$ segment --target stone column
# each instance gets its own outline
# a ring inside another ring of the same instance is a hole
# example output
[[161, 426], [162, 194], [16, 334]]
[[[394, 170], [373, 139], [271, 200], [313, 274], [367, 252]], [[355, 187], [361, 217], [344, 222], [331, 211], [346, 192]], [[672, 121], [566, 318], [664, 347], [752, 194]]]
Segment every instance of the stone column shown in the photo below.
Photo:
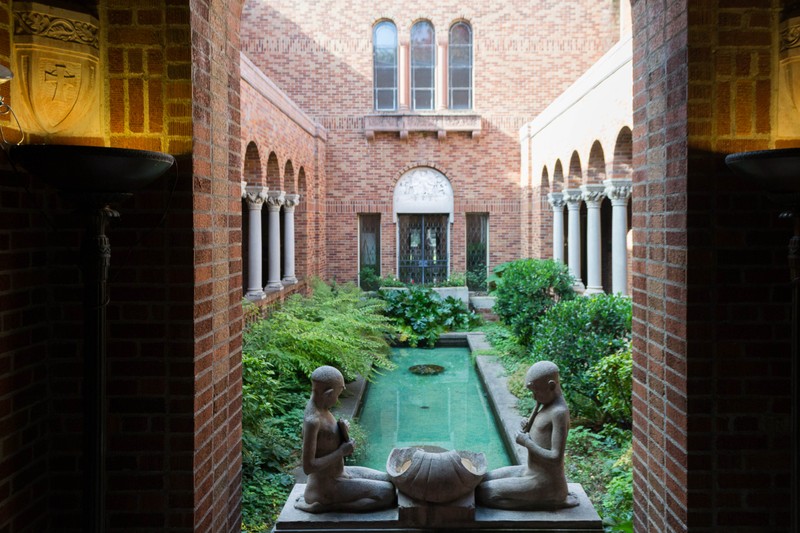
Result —
[[565, 201], [562, 193], [548, 193], [548, 201], [552, 208], [553, 212], [553, 260], [564, 264], [564, 209]]
[[245, 186], [244, 197], [248, 210], [248, 240], [247, 244], [248, 266], [247, 290], [245, 296], [250, 300], [259, 300], [265, 298], [262, 280], [262, 268], [263, 246], [261, 217], [263, 204], [266, 200], [268, 188], [261, 186]]
[[298, 204], [300, 199], [300, 194], [288, 194], [285, 196], [284, 207], [284, 272], [283, 282], [289, 284], [297, 283], [297, 279], [295, 275], [295, 235], [294, 214], [295, 208]]
[[563, 198], [567, 205], [569, 226], [568, 229], [568, 268], [575, 280], [576, 289], [582, 292], [584, 287], [581, 277], [581, 242], [580, 211], [581, 203], [583, 199], [581, 189], [566, 189], [563, 194]]
[[627, 278], [627, 266], [628, 262], [627, 253], [627, 206], [632, 190], [632, 181], [627, 179], [611, 179], [604, 181], [606, 188], [606, 196], [611, 200], [612, 208], [612, 293], [628, 295]]
[[584, 200], [587, 206], [587, 283], [586, 294], [594, 294], [603, 293], [602, 279], [601, 228], [601, 214], [600, 210], [605, 196], [605, 186], [598, 184], [593, 185], [584, 185], [582, 188]]
[[285, 199], [285, 193], [282, 191], [268, 191], [267, 201], [269, 226], [268, 229], [268, 255], [267, 290], [282, 290], [283, 286], [280, 277], [280, 268], [281, 264], [280, 249], [280, 211]]

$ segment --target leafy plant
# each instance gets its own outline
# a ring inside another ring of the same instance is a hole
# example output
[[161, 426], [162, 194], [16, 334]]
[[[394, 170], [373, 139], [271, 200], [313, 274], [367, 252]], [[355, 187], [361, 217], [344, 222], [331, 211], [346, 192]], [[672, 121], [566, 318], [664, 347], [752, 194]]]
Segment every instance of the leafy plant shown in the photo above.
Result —
[[385, 287], [389, 288], [396, 287], [406, 287], [406, 283], [405, 283], [400, 280], [395, 276], [391, 274], [388, 274], [380, 278], [380, 287]]
[[603, 411], [620, 426], [630, 427], [632, 420], [632, 359], [630, 342], [627, 346], [616, 352], [602, 358], [591, 370], [592, 379], [597, 385], [597, 391]]
[[529, 345], [537, 322], [549, 308], [559, 301], [573, 299], [576, 295], [573, 288], [573, 280], [565, 265], [552, 260], [522, 259], [504, 265], [501, 271], [502, 275], [496, 283], [494, 311], [511, 329], [523, 345]]
[[365, 266], [360, 269], [359, 275], [360, 287], [366, 291], [373, 291], [378, 289], [381, 285], [381, 278], [377, 274], [375, 269], [369, 266]]
[[466, 286], [466, 274], [461, 272], [451, 272], [448, 278], [444, 281], [437, 284], [435, 286], [444, 287], [461, 287]]
[[466, 276], [466, 284], [471, 291], [487, 291], [487, 277], [485, 264], [482, 263], [467, 271]]
[[393, 365], [388, 358], [389, 348], [385, 337], [395, 332], [391, 321], [382, 315], [383, 302], [376, 298], [364, 298], [362, 291], [353, 285], [328, 285], [316, 279], [312, 284], [314, 291], [310, 298], [297, 294], [288, 298], [280, 309], [274, 312], [269, 320], [260, 321], [252, 325], [243, 335], [243, 350], [270, 362], [283, 375], [301, 374], [308, 375], [318, 366], [331, 365], [339, 368], [348, 380], [359, 374], [368, 376], [373, 366], [380, 368], [389, 368]]
[[[593, 372], [596, 365], [605, 357], [625, 349], [629, 349], [631, 334], [631, 301], [627, 297], [603, 294], [564, 301], [550, 308], [540, 319], [530, 344], [530, 361], [551, 360], [559, 366], [563, 387], [573, 417], [582, 417], [599, 425], [616, 417], [618, 409], [614, 406], [614, 413], [606, 412], [600, 386]], [[603, 368], [613, 368], [611, 360]]]
[[587, 494], [603, 518], [606, 532], [630, 532], [633, 509], [632, 488], [632, 471], [631, 458], [632, 452], [630, 431], [625, 432], [620, 442], [602, 432], [597, 433], [586, 427], [576, 426], [570, 430], [567, 440], [565, 470], [569, 481], [581, 483]]
[[461, 329], [467, 329], [478, 320], [477, 316], [467, 308], [461, 300], [450, 296], [443, 298], [430, 288], [411, 287], [406, 290], [395, 290], [381, 291], [381, 296], [385, 301], [385, 314], [393, 320], [400, 332], [397, 339], [401, 342], [407, 342], [410, 346], [415, 347], [421, 342], [428, 346], [433, 346], [443, 332]]

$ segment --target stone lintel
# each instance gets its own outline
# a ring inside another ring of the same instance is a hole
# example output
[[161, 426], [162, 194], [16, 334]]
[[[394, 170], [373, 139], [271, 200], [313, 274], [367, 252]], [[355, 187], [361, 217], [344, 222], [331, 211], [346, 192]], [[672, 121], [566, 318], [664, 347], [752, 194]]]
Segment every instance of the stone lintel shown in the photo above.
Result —
[[395, 132], [399, 134], [401, 139], [406, 139], [409, 133], [420, 132], [435, 132], [438, 139], [445, 139], [448, 132], [470, 132], [473, 138], [477, 138], [481, 131], [481, 115], [474, 115], [447, 113], [437, 114], [385, 114], [365, 115], [364, 120], [365, 135], [369, 141], [373, 139], [376, 132]]
[[[580, 503], [577, 507], [552, 511], [510, 511], [486, 508], [478, 506], [474, 508], [474, 520], [458, 521], [454, 529], [460, 533], [492, 533], [500, 531], [512, 531], [522, 533], [599, 533], [603, 531], [602, 521], [589, 500], [580, 484], [569, 483], [569, 489], [578, 499]], [[275, 533], [285, 532], [300, 533], [377, 533], [381, 532], [408, 533], [443, 531], [443, 527], [448, 527], [452, 524], [420, 525], [401, 520], [401, 514], [398, 507], [386, 510], [366, 513], [347, 513], [339, 512], [312, 514], [294, 508], [294, 503], [305, 489], [305, 484], [296, 484], [291, 493], [275, 525]], [[399, 503], [403, 505], [402, 494]]]

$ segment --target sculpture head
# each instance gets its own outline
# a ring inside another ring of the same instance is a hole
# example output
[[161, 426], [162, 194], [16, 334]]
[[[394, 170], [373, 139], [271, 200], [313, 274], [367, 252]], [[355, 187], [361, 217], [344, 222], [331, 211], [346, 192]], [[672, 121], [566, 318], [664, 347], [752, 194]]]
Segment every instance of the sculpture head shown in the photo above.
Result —
[[318, 407], [328, 408], [332, 407], [337, 401], [342, 391], [346, 389], [343, 376], [339, 370], [331, 366], [326, 366], [319, 367], [313, 371], [310, 377], [312, 382], [312, 400]]
[[559, 377], [559, 370], [556, 364], [549, 361], [539, 361], [531, 366], [526, 374], [525, 382], [526, 388], [532, 392], [535, 400], [541, 404], [546, 405], [550, 403], [557, 397], [561, 395], [561, 391]]

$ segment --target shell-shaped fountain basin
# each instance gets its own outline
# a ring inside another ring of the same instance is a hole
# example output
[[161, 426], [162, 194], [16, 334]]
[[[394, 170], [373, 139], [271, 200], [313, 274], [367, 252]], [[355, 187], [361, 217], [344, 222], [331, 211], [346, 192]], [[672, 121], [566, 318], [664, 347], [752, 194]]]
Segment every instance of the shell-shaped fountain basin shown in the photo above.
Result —
[[387, 461], [387, 472], [395, 486], [402, 492], [415, 500], [433, 503], [444, 503], [453, 501], [473, 491], [482, 480], [487, 470], [486, 460], [484, 454], [467, 451], [446, 450], [442, 448], [431, 446], [396, 448], [391, 452]]
[[92, 146], [32, 144], [12, 146], [10, 150], [11, 160], [42, 180], [63, 192], [74, 193], [131, 193], [146, 186], [165, 173], [174, 163], [174, 157], [160, 152], [123, 148]]
[[726, 164], [738, 175], [761, 183], [766, 190], [774, 193], [793, 192], [800, 192], [800, 148], [787, 148], [783, 149], [764, 150], [729, 154], [725, 159]]

